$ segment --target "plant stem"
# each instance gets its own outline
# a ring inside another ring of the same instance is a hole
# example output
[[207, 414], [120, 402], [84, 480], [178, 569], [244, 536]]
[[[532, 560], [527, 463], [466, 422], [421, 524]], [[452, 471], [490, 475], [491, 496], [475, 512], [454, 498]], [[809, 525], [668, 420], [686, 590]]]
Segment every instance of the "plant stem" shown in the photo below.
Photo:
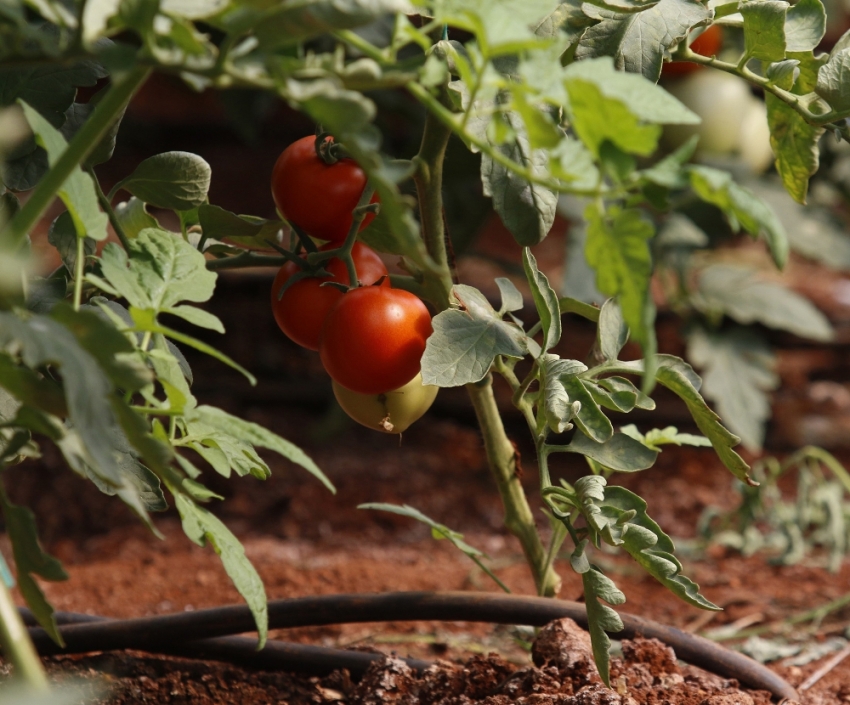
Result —
[[272, 267], [281, 267], [290, 259], [286, 257], [277, 255], [262, 255], [246, 250], [238, 255], [214, 260], [208, 260], [206, 264], [207, 269], [213, 271], [265, 266]]
[[489, 374], [482, 382], [466, 385], [482, 433], [489, 466], [497, 484], [505, 511], [505, 526], [519, 540], [533, 576], [538, 594], [542, 596], [556, 596], [560, 589], [561, 580], [548, 563], [546, 550], [536, 527], [533, 516], [518, 474], [517, 453], [513, 445], [507, 437], [492, 389], [492, 378]]
[[71, 174], [84, 160], [97, 145], [115, 121], [122, 110], [150, 74], [151, 69], [146, 67], [136, 67], [130, 71], [119, 81], [113, 84], [90, 116], [68, 144], [67, 148], [40, 182], [21, 209], [0, 233], [0, 240], [5, 240], [7, 249], [17, 249], [53, 201], [57, 193]]
[[12, 664], [15, 674], [33, 690], [45, 692], [50, 690], [49, 682], [41, 662], [35, 650], [5, 582], [0, 581], [0, 645], [4, 654]]
[[85, 239], [78, 235], [76, 239], [76, 256], [74, 278], [74, 288], [73, 307], [75, 311], [79, 310], [82, 300], [82, 293], [85, 263]]
[[130, 250], [130, 241], [116, 215], [110, 200], [104, 193], [92, 166], [88, 166], [85, 170], [91, 176], [94, 183], [98, 201], [106, 214], [118, 238], [125, 250]]

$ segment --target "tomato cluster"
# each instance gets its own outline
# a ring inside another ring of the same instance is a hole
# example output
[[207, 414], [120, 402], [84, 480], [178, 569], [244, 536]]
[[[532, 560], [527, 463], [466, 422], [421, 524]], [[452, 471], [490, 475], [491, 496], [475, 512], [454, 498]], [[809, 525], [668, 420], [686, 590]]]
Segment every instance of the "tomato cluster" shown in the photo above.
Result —
[[[319, 352], [323, 365], [333, 381], [334, 392], [342, 408], [357, 421], [376, 430], [399, 434], [426, 412], [436, 396], [437, 387], [423, 386], [419, 372], [426, 341], [432, 331], [430, 314], [424, 303], [411, 292], [390, 287], [388, 272], [378, 253], [357, 241], [350, 250], [357, 280], [351, 283], [346, 262], [335, 256], [316, 269], [304, 263], [288, 262], [279, 271], [272, 286], [271, 303], [275, 319], [282, 331], [299, 345]], [[337, 249], [351, 229], [353, 209], [357, 206], [367, 182], [364, 173], [350, 158], [329, 165], [324, 163], [315, 149], [315, 137], [305, 138], [288, 147], [277, 161], [272, 178], [272, 192], [280, 213], [307, 235], [330, 241], [320, 251]]]

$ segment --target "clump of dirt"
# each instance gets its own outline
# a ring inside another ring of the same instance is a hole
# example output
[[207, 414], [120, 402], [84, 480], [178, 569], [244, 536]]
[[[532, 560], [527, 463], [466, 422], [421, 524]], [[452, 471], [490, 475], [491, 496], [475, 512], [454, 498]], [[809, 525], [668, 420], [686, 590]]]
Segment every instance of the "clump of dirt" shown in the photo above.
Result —
[[317, 703], [338, 703], [346, 705], [635, 705], [642, 703], [667, 703], [679, 705], [770, 705], [770, 693], [741, 689], [736, 681], [724, 679], [689, 666], [680, 666], [672, 649], [657, 640], [640, 638], [622, 643], [623, 657], [612, 660], [610, 689], [604, 685], [594, 667], [588, 634], [570, 619], [557, 620], [541, 630], [532, 650], [533, 664], [521, 668], [494, 653], [474, 656], [461, 663], [439, 661], [419, 674], [400, 658], [391, 655], [373, 663], [359, 683], [354, 684], [345, 670], [321, 678], [282, 673], [253, 672], [221, 664], [186, 660], [115, 654], [51, 659], [51, 668], [64, 682], [83, 681], [86, 705], [134, 705], [142, 703], [190, 703], [194, 705], [220, 705], [234, 703], [306, 705]]

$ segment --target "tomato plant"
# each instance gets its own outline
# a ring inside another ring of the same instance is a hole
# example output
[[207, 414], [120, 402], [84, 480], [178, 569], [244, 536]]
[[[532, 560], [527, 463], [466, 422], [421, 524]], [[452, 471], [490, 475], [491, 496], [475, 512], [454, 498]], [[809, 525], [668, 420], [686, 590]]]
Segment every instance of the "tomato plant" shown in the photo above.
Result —
[[[272, 196], [282, 216], [312, 237], [338, 244], [344, 240], [352, 224], [352, 213], [362, 194], [367, 182], [366, 174], [352, 159], [335, 157], [329, 149], [324, 152], [328, 156], [324, 159], [319, 153], [316, 136], [307, 136], [289, 145], [281, 154], [275, 164], [271, 179]], [[375, 215], [367, 214], [360, 227], [366, 227]], [[331, 144], [331, 138], [325, 138], [325, 145]]]
[[418, 373], [426, 342], [431, 332], [431, 314], [419, 298], [407, 291], [379, 286], [355, 288], [348, 292], [338, 301], [327, 315], [321, 334], [319, 353], [325, 369], [334, 381], [352, 391], [369, 395], [381, 394], [401, 387], [411, 381]]
[[[279, 327], [291, 340], [310, 350], [318, 350], [321, 330], [328, 313], [333, 306], [343, 295], [342, 290], [327, 283], [351, 284], [345, 262], [336, 256], [324, 264], [327, 276], [306, 276], [285, 286], [292, 277], [304, 270], [292, 261], [282, 266], [274, 280], [271, 293], [272, 312]], [[359, 283], [365, 286], [372, 285], [383, 278], [389, 287], [388, 272], [379, 255], [369, 247], [359, 242], [354, 242], [351, 254]], [[321, 250], [328, 251], [334, 245], [325, 245]]]
[[[714, 57], [721, 48], [723, 41], [722, 26], [714, 24], [697, 35], [689, 44], [691, 52], [707, 57]], [[662, 70], [662, 76], [669, 77], [685, 76], [698, 71], [702, 68], [699, 64], [687, 61], [674, 61], [664, 64]]]
[[439, 388], [432, 385], [423, 385], [421, 374], [417, 374], [412, 380], [399, 388], [379, 394], [362, 394], [346, 388], [334, 380], [332, 385], [335, 398], [345, 412], [353, 419], [368, 428], [394, 434], [401, 434], [428, 411], [436, 398]]
[[[717, 6], [683, 0], [639, 4], [452, 2], [369, 0], [247, 3], [236, 0], [149, 3], [5, 1], [0, 16], [0, 177], [0, 467], [35, 456], [35, 438], [54, 441], [70, 467], [124, 501], [153, 528], [152, 514], [173, 502], [192, 541], [213, 543], [253, 612], [262, 642], [267, 627], [263, 586], [232, 534], [204, 505], [216, 496], [202, 485], [203, 471], [265, 477], [269, 470], [256, 448], [277, 450], [333, 488], [311, 460], [273, 432], [198, 401], [181, 345], [207, 353], [255, 379], [237, 363], [169, 321], [223, 332], [221, 321], [195, 304], [209, 301], [220, 273], [248, 267], [281, 267], [308, 248], [310, 265], [325, 266], [331, 281], [355, 283], [358, 237], [402, 262], [392, 286], [359, 286], [336, 298], [320, 329], [319, 356], [336, 384], [361, 395], [390, 395], [420, 375], [426, 387], [464, 386], [479, 422], [490, 471], [504, 501], [507, 526], [520, 544], [540, 595], [557, 595], [562, 567], [580, 575], [595, 658], [607, 683], [609, 637], [621, 624], [612, 607], [626, 599], [593, 556], [603, 544], [624, 551], [679, 598], [698, 608], [717, 609], [682, 572], [671, 542], [640, 498], [616, 483], [616, 474], [640, 472], [653, 465], [662, 444], [686, 441], [617, 429], [608, 412], [652, 411], [656, 383], [677, 394], [732, 475], [751, 482], [735, 436], [708, 405], [704, 394], [763, 422], [772, 373], [751, 356], [751, 336], [724, 322], [761, 323], [826, 339], [832, 330], [786, 290], [755, 280], [747, 268], [724, 266], [695, 255], [710, 239], [688, 216], [696, 207], [712, 210], [714, 230], [760, 238], [773, 265], [784, 266], [791, 246], [781, 220], [762, 197], [719, 166], [694, 163], [692, 140], [658, 158], [662, 130], [699, 124], [702, 105], [720, 114], [702, 116], [718, 149], [745, 153], [756, 131], [741, 129], [754, 87], [763, 93], [778, 180], [797, 203], [805, 203], [825, 131], [850, 138], [850, 100], [845, 83], [850, 55], [846, 37], [828, 55], [817, 53], [827, 22], [822, 2], [729, 4]], [[240, 89], [279, 99], [321, 125], [318, 138], [305, 137], [282, 154], [272, 176], [273, 201], [301, 238], [286, 243], [286, 224], [278, 218], [236, 214], [210, 201], [211, 167], [200, 157], [181, 150], [150, 156], [113, 184], [102, 182], [96, 170], [111, 157], [127, 106], [153, 71], [178, 76], [198, 90]], [[475, 165], [477, 184], [467, 192], [486, 197], [522, 250], [522, 288], [504, 276], [492, 283], [500, 301], [459, 280], [447, 208], [450, 142]], [[35, 529], [0, 490], [0, 504], [13, 545], [22, 592], [42, 625], [59, 639], [51, 608], [31, 575], [60, 580], [61, 566], [37, 547]], [[551, 532], [539, 532], [492, 386], [494, 377], [503, 379], [536, 450], [540, 501], [551, 520]], [[688, 343], [692, 359], [707, 371], [705, 384], [686, 361], [657, 351], [655, 266], [664, 269], [668, 302], [701, 316]], [[531, 251], [550, 234], [558, 209], [572, 208], [582, 239], [562, 290], [556, 290]], [[63, 265], [47, 277], [37, 276], [29, 240], [58, 196], [65, 208], [46, 229]], [[687, 79], [726, 84], [716, 93], [656, 84], [669, 56], [710, 68]], [[705, 43], [719, 21], [740, 26], [743, 47], [722, 59], [690, 36], [704, 26]], [[598, 327], [593, 354], [572, 360], [561, 344], [575, 315]], [[422, 117], [418, 151], [384, 139], [392, 124], [413, 125]], [[309, 300], [291, 307], [316, 323], [321, 281], [296, 289]], [[587, 459], [585, 476], [558, 464], [565, 454]], [[566, 293], [580, 264], [589, 274], [578, 295]], [[33, 674], [39, 669], [11, 643], [1, 644]], [[758, 450], [761, 437], [738, 416], [750, 448]], [[77, 102], [77, 88], [104, 86], [89, 102]], [[641, 358], [621, 360], [630, 336]], [[1, 584], [0, 613], [15, 615]], [[310, 236], [335, 246], [314, 253]], [[682, 293], [689, 281], [698, 281], [698, 294]]]

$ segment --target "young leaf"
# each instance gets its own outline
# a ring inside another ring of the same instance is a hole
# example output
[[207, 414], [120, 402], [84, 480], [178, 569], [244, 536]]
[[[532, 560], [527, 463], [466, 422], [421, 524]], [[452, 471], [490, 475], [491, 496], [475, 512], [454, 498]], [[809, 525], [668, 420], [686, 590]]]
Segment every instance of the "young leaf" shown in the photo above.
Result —
[[38, 622], [58, 645], [64, 646], [53, 615], [54, 611], [36, 582], [32, 576], [37, 575], [47, 580], [56, 581], [66, 580], [68, 576], [58, 560], [44, 551], [38, 540], [34, 514], [28, 509], [11, 503], [4, 492], [0, 490], [0, 500], [6, 531], [12, 544], [14, 558], [17, 569], [17, 581], [19, 589]]
[[265, 590], [261, 579], [256, 570], [245, 555], [244, 547], [223, 523], [205, 508], [198, 505], [174, 486], [169, 484], [169, 489], [174, 496], [177, 509], [181, 517], [183, 530], [190, 539], [201, 547], [208, 543], [220, 557], [225, 570], [246, 602], [254, 617], [258, 633], [258, 648], [262, 648], [266, 641], [268, 629], [268, 614]]
[[833, 339], [834, 332], [827, 318], [804, 297], [778, 283], [759, 278], [757, 270], [744, 266], [729, 264], [712, 264], [701, 270], [697, 282], [697, 289], [693, 300], [697, 308], [708, 313], [724, 313], [740, 323], [747, 324], [757, 322], [772, 328], [785, 330], [801, 337], [825, 342]]
[[114, 208], [117, 219], [128, 238], [133, 239], [137, 237], [140, 232], [148, 228], [157, 229], [161, 229], [157, 220], [147, 212], [145, 203], [141, 200], [135, 197], [131, 197], [129, 201], [121, 202]]
[[123, 188], [146, 203], [156, 207], [179, 211], [194, 208], [206, 202], [211, 176], [211, 170], [209, 164], [199, 156], [191, 153], [174, 151], [163, 153], [146, 159], [139, 164], [131, 175], [119, 182], [114, 189]]
[[826, 31], [827, 18], [825, 10], [821, 0], [799, 0], [787, 10], [785, 29], [787, 52], [805, 52], [812, 51], [818, 47]]
[[675, 549], [672, 541], [646, 513], [647, 503], [637, 495], [624, 488], [614, 486], [606, 488], [604, 501], [599, 505], [603, 512], [611, 521], [616, 523], [622, 545], [639, 565], [675, 595], [692, 606], [708, 610], [721, 610], [699, 592], [699, 586], [681, 573], [682, 565], [673, 554]]
[[563, 360], [552, 354], [547, 353], [540, 356], [538, 360], [541, 373], [541, 386], [543, 393], [543, 409], [549, 428], [556, 433], [561, 433], [572, 428], [571, 421], [580, 410], [580, 406], [571, 401], [563, 380], [585, 371], [587, 367], [581, 362], [574, 360]]
[[604, 361], [615, 361], [628, 340], [629, 332], [628, 327], [625, 323], [619, 304], [613, 299], [608, 299], [601, 308], [597, 330], [597, 346]]
[[660, 75], [664, 56], [673, 47], [688, 37], [690, 30], [697, 26], [707, 24], [711, 17], [711, 11], [702, 4], [686, 0], [661, 0], [656, 3], [648, 3], [626, 12], [590, 4], [584, 6], [592, 18], [602, 20], [584, 32], [576, 52], [577, 59], [601, 56], [612, 56], [617, 69], [640, 74], [655, 83]]
[[436, 539], [446, 539], [467, 556], [507, 593], [511, 592], [507, 587], [480, 559], [488, 556], [462, 540], [464, 535], [452, 530], [444, 525], [438, 523], [414, 508], [407, 505], [398, 505], [383, 503], [366, 503], [358, 505], [357, 509], [370, 509], [389, 512], [414, 519], [423, 523], [431, 528], [432, 536]]
[[[535, 245], [542, 241], [550, 231], [555, 218], [558, 195], [554, 191], [517, 175], [499, 162], [484, 154], [481, 161], [481, 176], [485, 196], [492, 196], [494, 208], [508, 229], [520, 245], [527, 246]], [[514, 113], [508, 113], [505, 117], [510, 123], [516, 135], [516, 140], [492, 146], [512, 160], [521, 164], [534, 173], [544, 176], [548, 173], [546, 168], [548, 159], [545, 151], [532, 149], [520, 117]]]
[[623, 623], [619, 616], [609, 605], [619, 605], [626, 602], [625, 595], [619, 590], [611, 579], [606, 576], [596, 567], [587, 562], [587, 569], [581, 573], [588, 618], [588, 622], [594, 659], [601, 678], [606, 685], [610, 685], [610, 658], [609, 654], [610, 640], [606, 632], [617, 632], [623, 630]]
[[[70, 211], [64, 211], [52, 222], [48, 232], [48, 242], [56, 248], [64, 265], [69, 273], [74, 273], [77, 259], [77, 242], [78, 236]], [[86, 257], [93, 255], [96, 248], [96, 240], [85, 236], [83, 250]]]
[[786, 53], [786, 37], [785, 33], [786, 15], [790, 4], [781, 0], [760, 0], [762, 1], [744, 3], [740, 10], [743, 17], [743, 22], [745, 46], [745, 53], [748, 57], [770, 62], [784, 60]]
[[[78, 237], [88, 236], [96, 240], [104, 240], [107, 236], [108, 217], [100, 210], [94, 184], [90, 176], [83, 172], [78, 165], [57, 192], [72, 216]], [[67, 148], [67, 143], [60, 133], [32, 107], [21, 101], [26, 118], [35, 134], [37, 142], [46, 150], [49, 162], [52, 167]]]
[[604, 444], [612, 438], [614, 431], [613, 426], [607, 416], [603, 413], [598, 404], [581, 379], [574, 375], [560, 377], [561, 381], [572, 402], [579, 402], [580, 407], [574, 418], [576, 423], [583, 434], [597, 443]]
[[597, 384], [608, 392], [613, 403], [618, 405], [618, 410], [626, 412], [630, 411], [635, 407], [646, 410], [654, 410], [656, 406], [654, 400], [636, 388], [629, 380], [622, 377], [614, 376], [604, 378], [597, 381]]
[[249, 474], [263, 480], [270, 476], [268, 465], [262, 460], [251, 445], [229, 431], [219, 429], [204, 423], [195, 409], [184, 416], [182, 423], [185, 434], [178, 440], [179, 445], [189, 447], [197, 452], [220, 474], [225, 477], [230, 477], [231, 471], [235, 471], [240, 478]]
[[570, 443], [562, 450], [583, 455], [605, 467], [618, 472], [635, 472], [647, 469], [655, 463], [657, 452], [624, 434], [615, 432], [607, 442], [599, 443], [589, 438], [581, 432], [577, 432]]
[[833, 110], [843, 112], [850, 110], [850, 48], [845, 48], [831, 56], [825, 65], [820, 68], [817, 75], [817, 82], [814, 90], [818, 95], [829, 103]]
[[688, 335], [688, 358], [695, 365], [703, 370], [703, 394], [714, 402], [717, 409], [726, 423], [742, 440], [745, 447], [754, 453], [761, 450], [766, 423], [770, 416], [770, 400], [768, 394], [779, 385], [779, 378], [775, 370], [775, 356], [768, 343], [756, 332], [739, 326], [731, 329], [713, 333], [697, 328]]
[[640, 433], [633, 423], [620, 428], [621, 432], [641, 442], [654, 450], [662, 451], [661, 445], [672, 444], [679, 446], [684, 445], [699, 447], [711, 447], [711, 441], [705, 437], [686, 433], [680, 433], [676, 427], [670, 426], [663, 429], [652, 429], [645, 434]]
[[562, 327], [560, 317], [559, 304], [557, 295], [551, 287], [547, 278], [538, 268], [535, 258], [528, 247], [524, 247], [522, 255], [523, 268], [532, 293], [536, 308], [542, 324], [543, 336], [542, 352], [546, 352], [556, 345], [560, 341]]
[[528, 353], [527, 337], [517, 325], [502, 320], [483, 295], [475, 288], [465, 285], [454, 285], [453, 293], [462, 308], [445, 310], [432, 319], [433, 334], [428, 338], [422, 360], [422, 370], [423, 384], [444, 387], [458, 386], [479, 381], [487, 375], [497, 354], [520, 359]]
[[503, 315], [506, 313], [521, 310], [524, 305], [523, 297], [521, 292], [517, 288], [510, 279], [503, 277], [497, 277], [495, 281], [500, 291], [502, 304], [500, 309], [499, 314]]

